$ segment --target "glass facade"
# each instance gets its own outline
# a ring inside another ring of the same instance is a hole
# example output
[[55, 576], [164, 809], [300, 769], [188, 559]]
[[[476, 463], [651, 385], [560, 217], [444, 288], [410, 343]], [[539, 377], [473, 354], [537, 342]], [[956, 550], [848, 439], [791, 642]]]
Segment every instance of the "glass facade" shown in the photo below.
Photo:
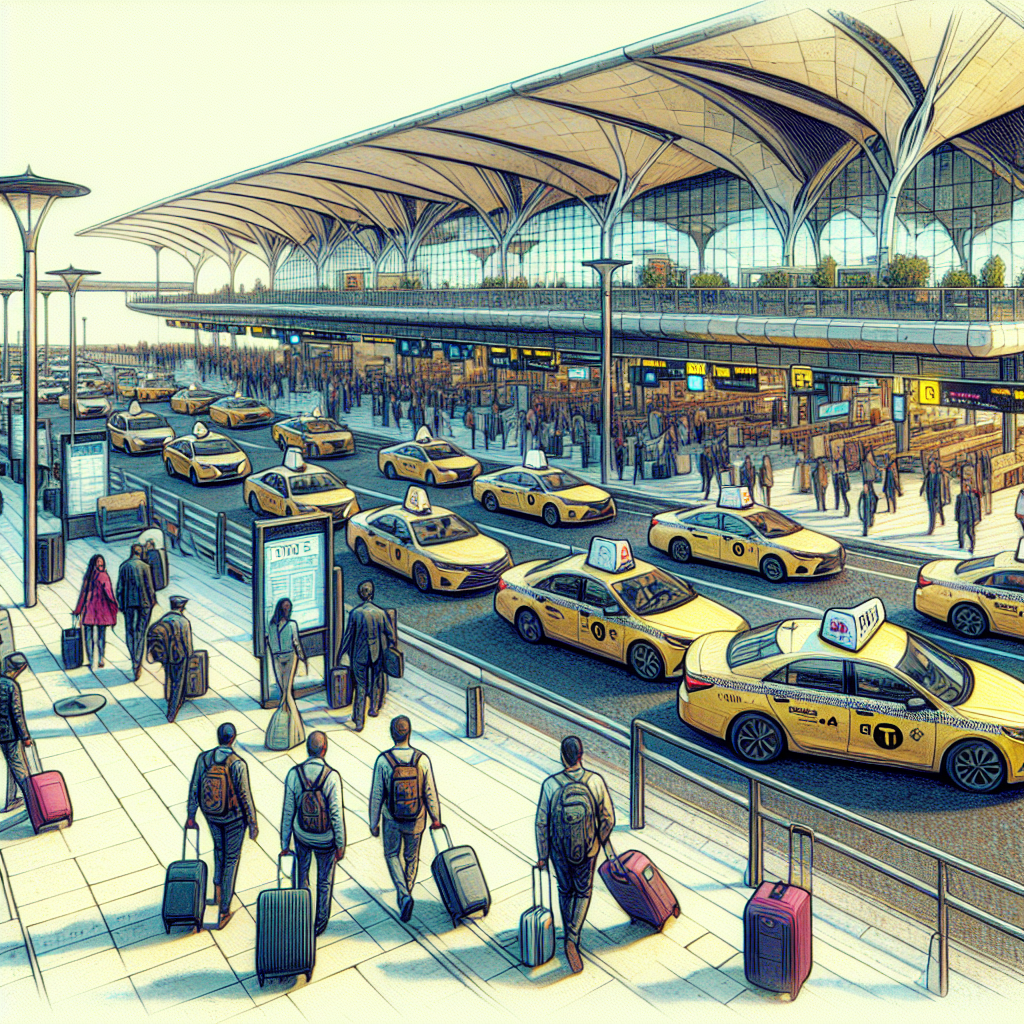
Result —
[[[614, 256], [634, 262], [618, 279], [624, 284], [641, 284], [644, 265], [655, 259], [692, 272], [716, 271], [737, 285], [743, 268], [778, 267], [782, 262], [782, 238], [751, 185], [725, 171], [717, 171], [644, 193], [627, 206], [614, 231]], [[1014, 284], [1024, 271], [1024, 194], [955, 147], [943, 145], [922, 159], [900, 194], [894, 252], [927, 258], [935, 285], [949, 269], [966, 265], [976, 275], [990, 255], [1000, 255], [1006, 267], [1006, 284]], [[793, 259], [798, 266], [812, 266], [820, 255], [831, 255], [840, 266], [873, 268], [876, 257], [875, 229], [885, 197], [871, 159], [862, 154], [845, 166], [822, 196], [797, 236]], [[528, 286], [591, 287], [594, 274], [580, 263], [598, 257], [599, 229], [583, 204], [570, 200], [532, 217], [509, 246], [506, 278], [523, 278]], [[473, 288], [502, 274], [497, 244], [477, 215], [465, 210], [435, 227], [420, 247], [411, 270], [425, 288]], [[349, 240], [331, 256], [323, 281], [328, 287], [341, 288], [343, 273], [362, 270], [370, 287], [370, 261], [360, 248]], [[280, 289], [314, 287], [313, 265], [305, 254], [296, 250], [279, 270], [275, 281]], [[402, 260], [391, 250], [379, 268], [385, 274], [403, 274]], [[889, 169], [883, 147], [875, 157], [885, 172]]]

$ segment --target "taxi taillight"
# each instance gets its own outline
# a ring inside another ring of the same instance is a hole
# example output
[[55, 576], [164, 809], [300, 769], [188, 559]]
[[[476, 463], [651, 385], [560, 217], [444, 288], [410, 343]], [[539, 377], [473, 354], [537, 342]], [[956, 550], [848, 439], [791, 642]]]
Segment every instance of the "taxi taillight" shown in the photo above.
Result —
[[507, 589], [508, 585], [503, 578], [499, 578], [497, 588], [499, 591]]
[[689, 693], [713, 687], [714, 683], [712, 680], [696, 675], [686, 670], [684, 676], [685, 689]]
[[920, 571], [917, 579], [917, 587], [922, 588], [926, 587], [935, 582], [928, 578], [924, 575], [923, 571]]
[[654, 527], [659, 525], [659, 521], [655, 516], [651, 521], [651, 527]]

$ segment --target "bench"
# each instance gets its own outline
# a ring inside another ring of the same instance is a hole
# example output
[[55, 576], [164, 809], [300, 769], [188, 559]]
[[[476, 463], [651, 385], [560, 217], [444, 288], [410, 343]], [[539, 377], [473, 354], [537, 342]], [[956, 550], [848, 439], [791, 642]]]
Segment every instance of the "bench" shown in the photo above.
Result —
[[146, 493], [140, 490], [126, 492], [104, 496], [97, 499], [96, 520], [97, 532], [102, 541], [106, 542], [111, 539], [136, 536], [149, 527], [149, 508]]

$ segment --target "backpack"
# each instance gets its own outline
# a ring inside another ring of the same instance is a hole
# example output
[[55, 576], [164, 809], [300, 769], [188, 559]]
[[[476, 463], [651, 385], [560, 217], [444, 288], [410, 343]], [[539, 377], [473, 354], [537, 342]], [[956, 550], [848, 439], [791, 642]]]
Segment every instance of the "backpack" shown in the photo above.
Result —
[[203, 773], [200, 784], [200, 806], [205, 816], [217, 818], [225, 816], [238, 807], [238, 801], [231, 775], [231, 766], [239, 758], [232, 752], [223, 763], [212, 762]]
[[412, 761], [408, 764], [400, 763], [389, 750], [384, 755], [388, 763], [392, 768], [392, 775], [388, 798], [388, 807], [392, 818], [398, 822], [414, 821], [419, 817], [423, 806], [421, 776], [418, 766], [422, 753], [414, 750]]
[[586, 784], [593, 773], [585, 771], [581, 780], [577, 781], [562, 775], [554, 777], [560, 788], [552, 800], [550, 818], [552, 845], [559, 849], [566, 862], [572, 865], [578, 865], [587, 861], [597, 837], [596, 812], [593, 796]]
[[298, 811], [298, 820], [303, 831], [313, 834], [325, 834], [331, 832], [332, 828], [327, 801], [322, 791], [322, 785], [331, 769], [325, 766], [314, 783], [310, 784], [306, 775], [301, 769], [297, 769], [302, 790]]

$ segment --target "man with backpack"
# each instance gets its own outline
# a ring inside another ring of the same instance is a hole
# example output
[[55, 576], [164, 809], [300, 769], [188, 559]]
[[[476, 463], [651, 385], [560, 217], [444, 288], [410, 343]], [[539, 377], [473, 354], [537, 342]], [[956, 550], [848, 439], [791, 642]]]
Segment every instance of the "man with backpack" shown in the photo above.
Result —
[[324, 732], [314, 731], [307, 738], [308, 759], [300, 765], [291, 768], [286, 777], [281, 827], [282, 854], [288, 853], [290, 840], [294, 837], [298, 871], [298, 886], [308, 888], [311, 860], [315, 853], [317, 866], [317, 904], [314, 934], [319, 935], [326, 929], [330, 916], [335, 864], [345, 856], [346, 839], [341, 775], [325, 763], [328, 741]]
[[380, 835], [382, 818], [384, 855], [397, 895], [401, 921], [410, 921], [414, 904], [412, 893], [418, 868], [420, 846], [428, 812], [434, 829], [442, 828], [440, 807], [429, 757], [410, 746], [411, 724], [407, 716], [398, 716], [390, 722], [390, 731], [394, 746], [378, 756], [375, 763], [369, 805], [369, 825], [372, 836]]
[[583, 743], [577, 736], [566, 736], [561, 743], [562, 771], [547, 778], [542, 786], [535, 822], [539, 869], [546, 869], [549, 855], [555, 870], [564, 935], [566, 957], [574, 974], [583, 971], [583, 962], [579, 950], [582, 929], [592, 895], [594, 874], [598, 852], [607, 841], [614, 826], [614, 808], [606, 785], [601, 775], [585, 770], [582, 765]]
[[230, 909], [243, 841], [247, 829], [252, 840], [257, 839], [258, 831], [256, 812], [250, 789], [246, 762], [232, 748], [237, 735], [234, 725], [225, 721], [217, 730], [218, 747], [202, 752], [196, 759], [188, 796], [186, 828], [195, 828], [196, 811], [201, 808], [210, 828], [214, 847], [214, 899], [208, 905], [219, 905], [218, 929], [224, 928], [233, 914]]

